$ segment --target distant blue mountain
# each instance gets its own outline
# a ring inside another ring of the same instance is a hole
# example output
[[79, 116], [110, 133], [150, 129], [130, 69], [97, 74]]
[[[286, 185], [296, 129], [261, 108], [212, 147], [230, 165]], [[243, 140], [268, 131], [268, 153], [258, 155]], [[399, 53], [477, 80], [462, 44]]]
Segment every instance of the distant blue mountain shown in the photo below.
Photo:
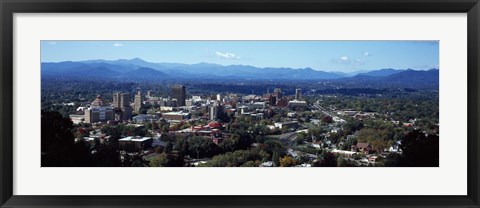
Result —
[[383, 81], [386, 82], [390, 83], [395, 84], [405, 83], [413, 85], [426, 84], [434, 84], [438, 85], [439, 83], [439, 70], [437, 69], [432, 69], [424, 71], [417, 71], [415, 70], [410, 69], [394, 74], [383, 78]]
[[331, 72], [320, 71], [309, 68], [296, 69], [290, 68], [276, 68], [270, 67], [262, 68], [246, 65], [230, 65], [226, 66], [202, 62], [197, 64], [165, 63], [153, 63], [145, 61], [139, 58], [132, 59], [106, 60], [94, 60], [74, 62], [70, 61], [54, 63], [42, 63], [41, 68], [42, 78], [93, 79], [127, 81], [151, 81], [173, 79], [198, 79], [202, 80], [209, 79], [234, 80], [328, 80], [351, 81], [360, 83], [365, 82], [391, 83], [434, 82], [438, 83], [438, 70], [433, 70], [425, 71], [386, 69], [374, 70], [368, 72], [360, 71], [353, 73]]
[[[354, 83], [358, 85], [381, 86], [392, 86], [396, 87], [417, 88], [438, 88], [439, 84], [439, 69], [421, 70], [416, 70], [408, 69], [406, 70], [382, 70], [372, 71], [372, 73], [363, 73], [350, 77], [345, 78], [337, 79], [337, 81], [342, 82]], [[386, 75], [391, 72], [393, 74]], [[381, 73], [386, 72], [385, 75]], [[372, 75], [367, 75], [365, 74], [374, 74]]]
[[[127, 78], [131, 80], [147, 80], [168, 78], [189, 79], [251, 79], [282, 80], [322, 80], [342, 78], [344, 76], [334, 73], [314, 70], [310, 68], [299, 69], [285, 68], [261, 68], [245, 65], [234, 65], [224, 66], [216, 64], [206, 63], [191, 64], [165, 63], [151, 63], [138, 58], [133, 59], [105, 60], [92, 60], [76, 62], [42, 63], [42, 76], [48, 77], [51, 76], [85, 78], [90, 78], [96, 75], [100, 78], [104, 78], [119, 79], [123, 80]], [[95, 71], [96, 67], [100, 67]], [[118, 74], [112, 73], [117, 72]]]
[[363, 75], [367, 76], [380, 77], [384, 77], [399, 73], [405, 70], [398, 70], [389, 68], [387, 69], [383, 69], [371, 71], [357, 74], [356, 76]]
[[151, 68], [146, 67], [142, 67], [132, 71], [130, 71], [124, 74], [123, 75], [123, 80], [127, 79], [133, 81], [150, 81], [161, 80], [169, 78], [170, 76], [165, 73]]

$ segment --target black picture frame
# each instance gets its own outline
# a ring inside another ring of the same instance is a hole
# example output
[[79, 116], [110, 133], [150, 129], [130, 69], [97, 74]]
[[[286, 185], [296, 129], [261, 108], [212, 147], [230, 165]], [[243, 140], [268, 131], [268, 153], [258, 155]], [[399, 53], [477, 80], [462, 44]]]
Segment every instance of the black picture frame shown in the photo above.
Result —
[[[478, 126], [479, 110], [479, 63], [480, 57], [479, 48], [479, 22], [480, 5], [478, 0], [338, 0], [181, 0], [71, 0], [0, 0], [1, 18], [1, 48], [0, 61], [1, 65], [0, 104], [1, 125], [0, 130], [1, 137], [0, 148], [0, 201], [1, 207], [159, 207], [375, 207], [480, 207], [479, 182], [479, 130]], [[18, 13], [115, 13], [117, 12], [128, 13], [145, 12], [150, 13], [163, 12], [167, 13], [208, 12], [259, 13], [257, 12], [274, 13], [286, 12], [291, 13], [323, 12], [334, 13], [468, 13], [468, 22], [468, 157], [468, 194], [464, 196], [306, 196], [35, 196], [13, 195], [13, 152], [12, 148], [13, 140], [13, 107], [13, 14]]]

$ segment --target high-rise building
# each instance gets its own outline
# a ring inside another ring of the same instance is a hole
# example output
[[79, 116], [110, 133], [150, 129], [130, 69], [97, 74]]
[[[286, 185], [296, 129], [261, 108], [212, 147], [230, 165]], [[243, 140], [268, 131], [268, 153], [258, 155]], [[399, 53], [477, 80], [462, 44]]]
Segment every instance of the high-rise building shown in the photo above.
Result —
[[193, 99], [187, 99], [186, 101], [186, 105], [187, 107], [191, 107], [192, 106], [194, 102]]
[[150, 98], [152, 97], [151, 90], [148, 90], [147, 93], [147, 97]]
[[299, 88], [297, 88], [295, 94], [295, 100], [301, 100], [302, 98], [302, 90]]
[[115, 120], [128, 120], [131, 118], [132, 114], [132, 109], [130, 105], [130, 95], [127, 93], [120, 93], [118, 92], [113, 94], [113, 104], [115, 115]]
[[121, 104], [120, 106], [120, 94], [121, 93], [117, 92], [113, 94], [113, 99], [112, 104], [114, 108], [120, 108]]
[[135, 96], [134, 101], [134, 110], [137, 112], [139, 112], [142, 107], [142, 103], [143, 105], [142, 101], [143, 101], [141, 92], [139, 90], [138, 92]]
[[107, 121], [113, 120], [114, 114], [113, 108], [105, 105], [100, 95], [99, 94], [93, 102], [92, 102], [90, 107], [84, 110], [85, 119], [85, 123], [108, 122]]
[[177, 100], [177, 105], [180, 106], [184, 106], [187, 104], [185, 103], [186, 97], [186, 87], [183, 85], [173, 85], [171, 88], [171, 96], [172, 98]]
[[282, 98], [277, 100], [277, 107], [287, 107], [288, 105], [288, 101], [286, 97]]
[[264, 101], [268, 102], [270, 104], [268, 105], [275, 106], [277, 101], [277, 97], [276, 96], [272, 96], [272, 94], [267, 94], [269, 95], [264, 95]]
[[113, 94], [113, 103], [112, 101], [113, 107], [118, 108], [125, 107], [129, 106], [130, 102], [129, 103], [130, 98], [129, 100], [130, 95], [127, 93], [120, 93], [118, 92]]
[[273, 95], [275, 96], [277, 100], [281, 98], [282, 98], [282, 92], [281, 88], [275, 88], [274, 91]]
[[223, 98], [222, 94], [217, 94], [216, 96], [216, 100], [220, 102], [224, 99]]
[[212, 120], [216, 120], [218, 119], [220, 114], [221, 114], [223, 110], [223, 106], [220, 105], [216, 103], [215, 104], [209, 107], [209, 119]]
[[126, 93], [122, 93], [121, 95], [120, 93], [120, 103], [119, 107], [131, 107], [130, 104], [130, 94]]

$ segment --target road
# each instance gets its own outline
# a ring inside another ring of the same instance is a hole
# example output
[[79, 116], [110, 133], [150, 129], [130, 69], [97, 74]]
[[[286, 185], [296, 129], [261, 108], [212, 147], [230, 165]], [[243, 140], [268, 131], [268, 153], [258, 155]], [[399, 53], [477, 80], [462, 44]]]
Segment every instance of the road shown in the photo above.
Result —
[[291, 133], [287, 133], [280, 135], [279, 141], [283, 143], [283, 145], [287, 147], [287, 149], [291, 148], [295, 143], [297, 137], [297, 133], [295, 132], [289, 132]]
[[317, 104], [313, 104], [312, 107], [323, 112], [325, 114], [331, 117], [333, 117], [332, 114], [323, 109], [321, 106]]

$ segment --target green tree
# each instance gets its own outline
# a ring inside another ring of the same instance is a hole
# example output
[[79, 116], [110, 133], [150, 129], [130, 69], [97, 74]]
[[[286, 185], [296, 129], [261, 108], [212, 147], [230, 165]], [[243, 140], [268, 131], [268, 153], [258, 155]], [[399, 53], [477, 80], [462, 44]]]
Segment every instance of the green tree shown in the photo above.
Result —
[[41, 163], [43, 167], [72, 167], [93, 166], [89, 149], [87, 145], [82, 141], [75, 143], [73, 132], [73, 124], [69, 118], [64, 118], [59, 112], [43, 111], [41, 113]]
[[384, 166], [389, 167], [398, 167], [402, 166], [402, 156], [400, 154], [394, 153], [390, 153], [386, 158], [384, 162]]
[[159, 155], [151, 160], [149, 164], [152, 167], [166, 167], [168, 163], [167, 154], [163, 153]]
[[299, 145], [303, 144], [306, 139], [307, 135], [305, 132], [301, 132], [297, 134], [296, 140], [296, 144]]
[[333, 122], [333, 120], [331, 116], [326, 115], [324, 116], [323, 116], [321, 120], [323, 122], [321, 123], [325, 123], [329, 124]]
[[406, 135], [401, 144], [400, 147], [402, 151], [403, 162], [403, 166], [414, 167], [439, 167], [439, 142], [438, 135], [427, 135], [419, 130], [414, 130]]
[[337, 167], [337, 162], [336, 158], [334, 154], [330, 152], [324, 152], [322, 155], [322, 156], [321, 160], [317, 161], [317, 163], [313, 163], [315, 164], [312, 166], [329, 167]]
[[274, 151], [272, 157], [272, 159], [273, 165], [277, 167], [280, 166], [280, 163], [278, 151]]
[[291, 157], [290, 156], [286, 156], [280, 159], [280, 166], [283, 167], [292, 167], [296, 165], [296, 161]]

